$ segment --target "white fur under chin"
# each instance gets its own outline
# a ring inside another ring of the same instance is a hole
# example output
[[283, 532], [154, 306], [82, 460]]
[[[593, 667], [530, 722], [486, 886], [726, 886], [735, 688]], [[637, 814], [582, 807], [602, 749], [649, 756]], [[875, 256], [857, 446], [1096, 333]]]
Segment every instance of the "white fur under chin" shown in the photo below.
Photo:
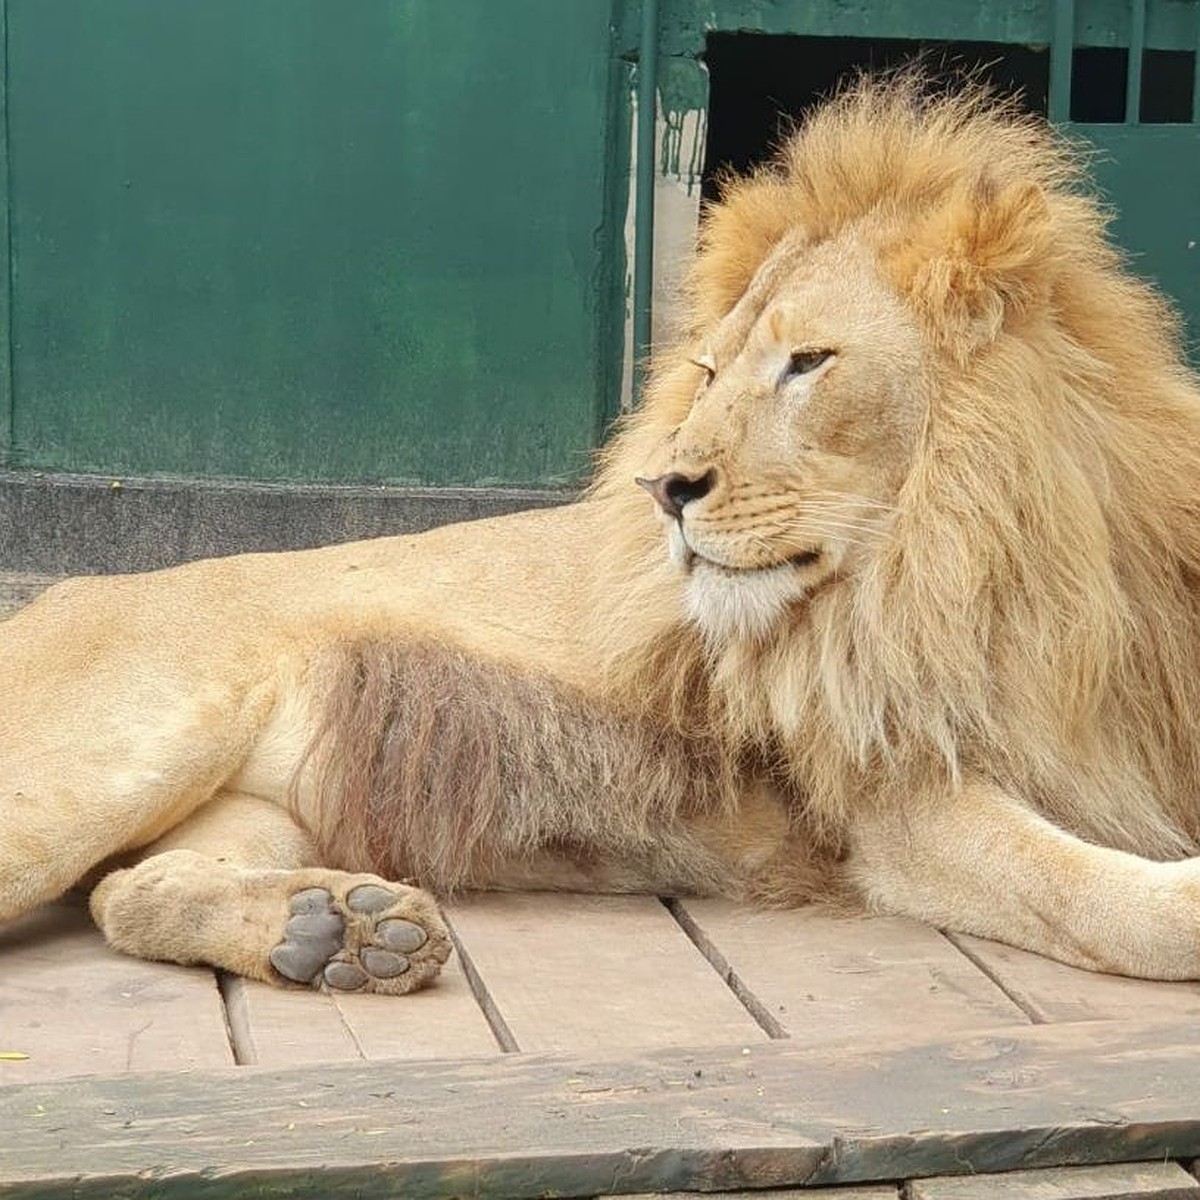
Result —
[[698, 627], [706, 640], [717, 644], [735, 640], [758, 640], [764, 638], [792, 604], [804, 595], [805, 589], [792, 566], [784, 565], [771, 569], [733, 573], [697, 561], [693, 568], [685, 592], [685, 607], [688, 618]]

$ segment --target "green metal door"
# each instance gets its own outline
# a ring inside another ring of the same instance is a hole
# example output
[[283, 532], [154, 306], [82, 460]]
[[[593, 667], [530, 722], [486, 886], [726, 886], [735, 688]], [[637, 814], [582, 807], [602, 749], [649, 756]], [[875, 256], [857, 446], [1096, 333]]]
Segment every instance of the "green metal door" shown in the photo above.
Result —
[[618, 399], [622, 327], [624, 166], [620, 132], [626, 85], [608, 1], [522, 0], [521, 4], [410, 0], [2, 0], [4, 62], [8, 272], [0, 324], [0, 462], [23, 468], [310, 481], [554, 485], [576, 480]]
[[[1200, 117], [1200, 5], [1129, 0], [1118, 9], [1085, 0], [1056, 0], [1052, 45], [1053, 69], [1049, 115], [1096, 145], [1092, 170], [1115, 211], [1114, 234], [1130, 254], [1133, 268], [1153, 279], [1175, 300], [1187, 322], [1188, 340], [1194, 359], [1200, 346]], [[1076, 75], [1081, 44], [1110, 52], [1124, 75], [1124, 102], [1109, 122], [1079, 121], [1082, 96]], [[1148, 112], [1150, 90], [1172, 66], [1190, 69], [1190, 89], [1178, 88], [1174, 106], [1163, 112]]]

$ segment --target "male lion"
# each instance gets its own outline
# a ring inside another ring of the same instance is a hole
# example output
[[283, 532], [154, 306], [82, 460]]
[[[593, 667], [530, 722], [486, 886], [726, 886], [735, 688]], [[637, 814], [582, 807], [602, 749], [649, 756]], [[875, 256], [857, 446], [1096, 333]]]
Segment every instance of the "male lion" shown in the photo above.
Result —
[[570, 507], [317, 551], [210, 560], [148, 575], [65, 582], [0, 627], [0, 920], [10, 919], [93, 876], [92, 914], [112, 944], [138, 956], [214, 965], [259, 979], [400, 994], [434, 977], [450, 945], [431, 898], [407, 884], [715, 891], [782, 904], [828, 895], [1008, 942], [1083, 966], [1167, 980], [1200, 974], [1200, 741], [1200, 390], [1181, 360], [1174, 318], [1152, 289], [1126, 274], [1067, 149], [1042, 125], [974, 93], [933, 100], [910, 78], [861, 83], [807, 121], [773, 168], [733, 185], [707, 218], [691, 280], [687, 338], [658, 358], [646, 405], [624, 425], [587, 499]]

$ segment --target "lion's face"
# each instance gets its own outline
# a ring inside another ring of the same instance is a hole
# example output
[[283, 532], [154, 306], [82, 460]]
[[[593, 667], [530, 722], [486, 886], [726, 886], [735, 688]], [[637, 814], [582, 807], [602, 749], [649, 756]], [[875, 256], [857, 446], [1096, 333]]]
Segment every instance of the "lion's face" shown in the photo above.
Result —
[[657, 501], [672, 560], [687, 574], [686, 604], [689, 615], [711, 640], [762, 636], [819, 585], [852, 567], [886, 531], [897, 493], [912, 462], [926, 409], [925, 356], [919, 330], [903, 303], [882, 281], [871, 253], [855, 238], [843, 238], [813, 247], [786, 241], [762, 264], [740, 301], [661, 382], [659, 397], [686, 412], [646, 470], [642, 483]]

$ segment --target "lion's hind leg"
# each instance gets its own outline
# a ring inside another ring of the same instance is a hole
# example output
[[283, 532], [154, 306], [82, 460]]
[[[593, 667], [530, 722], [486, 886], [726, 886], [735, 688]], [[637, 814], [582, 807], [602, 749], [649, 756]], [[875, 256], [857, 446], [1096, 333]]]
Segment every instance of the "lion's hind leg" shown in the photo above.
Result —
[[255, 979], [334, 990], [402, 994], [433, 980], [450, 953], [450, 942], [434, 901], [424, 891], [369, 875], [317, 868], [312, 841], [281, 807], [256, 797], [224, 792], [147, 851], [135, 866], [110, 872], [99, 882], [91, 897], [92, 915], [112, 945], [134, 956], [183, 963], [204, 963]]

